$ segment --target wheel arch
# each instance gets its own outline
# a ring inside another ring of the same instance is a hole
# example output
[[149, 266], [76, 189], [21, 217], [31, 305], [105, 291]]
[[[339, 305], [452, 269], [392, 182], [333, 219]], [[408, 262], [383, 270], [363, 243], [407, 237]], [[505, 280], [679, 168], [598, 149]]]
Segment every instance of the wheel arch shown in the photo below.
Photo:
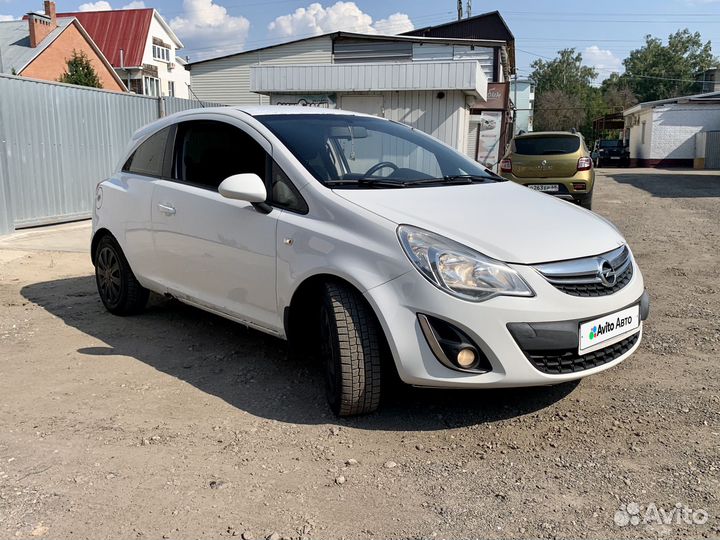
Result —
[[[357, 291], [370, 311], [377, 321], [378, 328], [387, 348], [389, 358], [393, 357], [386, 332], [385, 326], [374, 305], [368, 299], [359, 285], [337, 274], [324, 272], [307, 276], [293, 291], [289, 304], [283, 310], [283, 323], [286, 337], [291, 346], [295, 344], [306, 350], [309, 344], [308, 339], [313, 333], [307, 330], [311, 328], [314, 322], [313, 314], [308, 314], [306, 310], [312, 308], [313, 304], [318, 305], [318, 318], [321, 286], [329, 282], [338, 282]], [[389, 362], [394, 365], [394, 358]]]
[[117, 243], [117, 239], [107, 228], [99, 228], [93, 235], [90, 248], [91, 261], [95, 266], [96, 250], [97, 246], [101, 239], [106, 236], [110, 236]]

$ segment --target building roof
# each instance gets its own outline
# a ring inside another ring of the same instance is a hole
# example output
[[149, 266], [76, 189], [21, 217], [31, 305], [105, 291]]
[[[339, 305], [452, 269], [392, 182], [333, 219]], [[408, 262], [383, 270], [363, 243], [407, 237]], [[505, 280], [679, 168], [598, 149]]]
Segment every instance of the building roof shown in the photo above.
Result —
[[447, 37], [469, 39], [488, 39], [509, 42], [514, 42], [514, 36], [498, 10], [438, 25], [424, 27], [406, 32], [402, 35], [411, 36], [436, 37]]
[[463, 19], [437, 25], [412, 30], [403, 34], [408, 36], [439, 37], [479, 40], [492, 40], [507, 43], [507, 51], [510, 69], [510, 73], [515, 73], [515, 38], [498, 10]]
[[74, 19], [69, 19], [62, 21], [58, 21], [58, 26], [34, 48], [30, 47], [29, 27], [27, 20], [0, 22], [0, 72], [10, 73], [14, 70], [19, 73], [54, 41]]
[[10, 73], [14, 70], [18, 75], [36, 58], [45, 50], [70, 26], [74, 25], [106, 67], [124, 92], [128, 89], [112, 67], [103, 53], [77, 19], [73, 17], [56, 20], [58, 26], [49, 34], [34, 48], [30, 47], [29, 28], [27, 18], [17, 21], [0, 22], [0, 73]]
[[189, 68], [194, 65], [226, 58], [253, 53], [274, 48], [321, 38], [329, 38], [333, 39], [344, 38], [364, 40], [395, 41], [408, 41], [418, 43], [443, 43], [463, 45], [490, 46], [499, 46], [505, 43], [502, 41], [487, 39], [474, 39], [452, 38], [445, 37], [437, 38], [428, 38], [419, 36], [397, 35], [367, 34], [344, 31], [335, 31], [331, 32], [279, 43], [267, 46], [196, 61], [188, 63]]
[[[151, 23], [154, 16], [168, 34], [178, 49], [184, 46], [161, 16], [152, 8], [137, 9], [57, 13], [58, 20], [67, 17], [73, 17], [77, 18], [103, 52], [111, 64], [116, 68], [125, 67], [141, 67]], [[121, 49], [123, 53], [123, 58], [121, 63]]]
[[625, 117], [645, 109], [650, 109], [659, 106], [671, 104], [685, 104], [690, 103], [694, 104], [703, 103], [708, 103], [717, 104], [720, 100], [720, 92], [709, 92], [711, 93], [695, 94], [696, 95], [682, 96], [661, 100], [640, 103], [622, 112]]

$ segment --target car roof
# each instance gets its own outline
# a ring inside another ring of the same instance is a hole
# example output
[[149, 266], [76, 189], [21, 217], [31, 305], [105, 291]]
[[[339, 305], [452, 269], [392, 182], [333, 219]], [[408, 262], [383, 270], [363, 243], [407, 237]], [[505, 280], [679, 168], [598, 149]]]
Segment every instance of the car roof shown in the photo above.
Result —
[[344, 115], [348, 115], [372, 117], [372, 115], [339, 109], [335, 109], [320, 107], [289, 105], [259, 105], [255, 106], [236, 106], [231, 108], [241, 111], [252, 116], [277, 115], [301, 114]]

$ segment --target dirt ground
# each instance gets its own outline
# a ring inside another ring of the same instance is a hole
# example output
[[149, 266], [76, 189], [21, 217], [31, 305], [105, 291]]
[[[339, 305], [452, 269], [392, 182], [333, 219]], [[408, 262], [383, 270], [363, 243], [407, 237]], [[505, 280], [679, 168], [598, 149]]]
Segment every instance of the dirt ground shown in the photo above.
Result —
[[[571, 538], [720, 537], [720, 271], [720, 175], [604, 169], [598, 179], [595, 210], [613, 221], [626, 236], [643, 271], [653, 301], [642, 348], [620, 366], [576, 384], [536, 389], [493, 391], [432, 391], [398, 387], [379, 414], [339, 421], [326, 409], [319, 366], [288, 358], [285, 343], [172, 301], [156, 301], [142, 317], [118, 318], [105, 312], [96, 293], [89, 256], [84, 251], [89, 235], [88, 223], [25, 234], [0, 242], [0, 537], [66, 538], [329, 538]], [[670, 513], [678, 504], [691, 509], [686, 523], [676, 515], [667, 526], [647, 519], [648, 508]]]

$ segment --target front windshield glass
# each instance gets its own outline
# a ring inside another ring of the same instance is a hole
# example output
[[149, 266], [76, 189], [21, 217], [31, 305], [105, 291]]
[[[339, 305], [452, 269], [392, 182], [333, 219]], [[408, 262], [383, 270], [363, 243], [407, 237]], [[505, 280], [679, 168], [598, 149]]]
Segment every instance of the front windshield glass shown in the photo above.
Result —
[[286, 115], [265, 115], [256, 117], [275, 134], [316, 179], [326, 185], [336, 187], [364, 186], [381, 187], [407, 187], [413, 185], [429, 185], [435, 179], [446, 183], [458, 178], [493, 182], [498, 179], [478, 163], [453, 150], [425, 134], [402, 124], [377, 118], [347, 115], [317, 114], [290, 114]]
[[622, 141], [618, 140], [604, 140], [599, 143], [600, 148], [617, 148], [622, 147]]

